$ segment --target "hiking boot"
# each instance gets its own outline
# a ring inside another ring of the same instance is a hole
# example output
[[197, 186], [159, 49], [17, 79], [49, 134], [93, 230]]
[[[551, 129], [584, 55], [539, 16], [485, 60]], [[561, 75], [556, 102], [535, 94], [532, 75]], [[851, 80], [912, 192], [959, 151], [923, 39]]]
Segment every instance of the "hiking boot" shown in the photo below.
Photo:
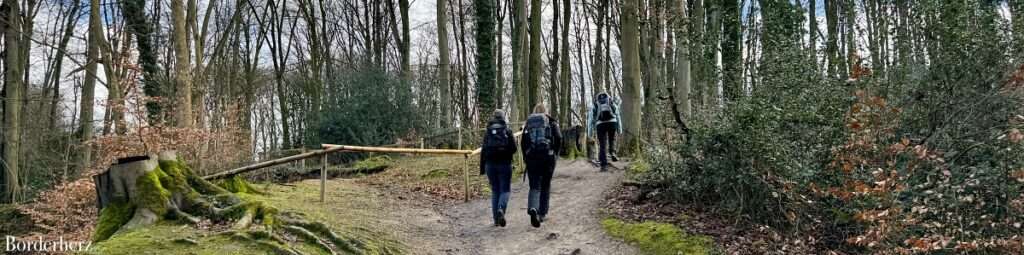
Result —
[[504, 211], [502, 210], [498, 210], [497, 215], [496, 222], [496, 226], [501, 227], [505, 227], [506, 225], [506, 221], [504, 215]]
[[541, 219], [540, 221], [539, 215], [536, 209], [532, 208], [531, 207], [528, 211], [529, 216], [530, 214], [531, 221], [531, 225], [536, 228], [537, 228], [541, 226]]
[[546, 218], [546, 215], [539, 215], [539, 217], [538, 217], [540, 222], [542, 223], [545, 222]]
[[613, 163], [614, 162], [618, 162], [619, 159], [618, 158], [615, 154], [611, 154], [610, 157]]

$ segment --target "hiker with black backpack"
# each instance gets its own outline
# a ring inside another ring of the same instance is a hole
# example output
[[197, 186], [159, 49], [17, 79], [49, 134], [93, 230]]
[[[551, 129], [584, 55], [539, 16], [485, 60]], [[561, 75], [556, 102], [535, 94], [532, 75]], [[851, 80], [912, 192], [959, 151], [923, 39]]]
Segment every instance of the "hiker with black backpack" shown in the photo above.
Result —
[[523, 156], [526, 166], [526, 174], [529, 178], [528, 213], [533, 227], [540, 227], [548, 212], [550, 196], [551, 182], [562, 140], [561, 134], [557, 121], [547, 114], [546, 109], [541, 103], [534, 107], [533, 113], [527, 118], [520, 144], [523, 151]]
[[615, 151], [615, 137], [617, 133], [621, 133], [622, 129], [619, 116], [617, 104], [607, 93], [601, 92], [596, 96], [590, 116], [588, 114], [588, 133], [596, 135], [599, 146], [599, 157], [600, 171], [605, 172], [609, 164], [607, 159], [610, 157], [612, 161], [618, 161]]
[[492, 214], [495, 226], [504, 227], [506, 223], [504, 216], [510, 195], [510, 191], [512, 174], [512, 159], [517, 150], [515, 140], [506, 120], [504, 111], [499, 109], [494, 112], [493, 119], [488, 122], [483, 139], [480, 162], [480, 174], [486, 174], [489, 182], [492, 195]]

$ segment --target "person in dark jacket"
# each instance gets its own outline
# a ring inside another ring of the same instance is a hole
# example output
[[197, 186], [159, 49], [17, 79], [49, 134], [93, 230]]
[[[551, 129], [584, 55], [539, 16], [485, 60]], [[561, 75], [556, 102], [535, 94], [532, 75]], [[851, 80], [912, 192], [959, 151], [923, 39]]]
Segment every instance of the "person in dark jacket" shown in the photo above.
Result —
[[505, 112], [499, 109], [494, 112], [493, 119], [489, 121], [485, 132], [480, 161], [480, 174], [486, 173], [488, 178], [492, 195], [492, 214], [495, 226], [504, 227], [506, 223], [504, 216], [510, 195], [510, 190], [512, 174], [512, 159], [517, 150], [514, 137], [508, 126], [505, 116]]
[[546, 109], [541, 103], [534, 107], [533, 113], [527, 119], [523, 132], [520, 144], [523, 151], [523, 156], [526, 166], [526, 173], [529, 178], [528, 212], [533, 227], [539, 227], [548, 213], [552, 179], [556, 164], [557, 157], [562, 143], [561, 133], [558, 124], [555, 119], [548, 115]]

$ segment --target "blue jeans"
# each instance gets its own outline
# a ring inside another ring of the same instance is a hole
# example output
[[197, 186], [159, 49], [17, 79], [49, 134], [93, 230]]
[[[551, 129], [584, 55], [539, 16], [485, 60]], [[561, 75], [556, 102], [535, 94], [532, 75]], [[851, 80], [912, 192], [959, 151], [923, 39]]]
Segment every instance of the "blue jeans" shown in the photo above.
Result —
[[492, 195], [492, 217], [496, 220], [498, 217], [498, 210], [506, 211], [510, 195], [512, 171], [512, 167], [511, 164], [496, 164], [486, 163], [485, 168], [488, 178]]
[[556, 163], [554, 158], [546, 158], [544, 159], [530, 159], [526, 160], [526, 166], [530, 189], [528, 199], [528, 208], [533, 209], [537, 209], [538, 214], [543, 216], [548, 212], [552, 178]]

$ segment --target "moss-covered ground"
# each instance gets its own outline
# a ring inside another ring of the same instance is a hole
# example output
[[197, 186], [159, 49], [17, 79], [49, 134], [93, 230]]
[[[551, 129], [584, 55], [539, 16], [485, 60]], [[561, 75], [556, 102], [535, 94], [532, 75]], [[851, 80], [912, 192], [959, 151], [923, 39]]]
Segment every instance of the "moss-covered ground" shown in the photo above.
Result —
[[634, 245], [641, 250], [644, 254], [659, 255], [674, 255], [678, 254], [693, 255], [697, 255], [710, 254], [714, 252], [712, 238], [700, 235], [694, 235], [686, 233], [675, 225], [650, 221], [639, 223], [632, 223], [612, 218], [609, 218], [602, 221], [601, 223], [605, 230], [612, 236], [623, 240]]
[[[328, 180], [326, 188], [326, 203], [319, 203], [320, 192], [318, 180], [307, 180], [286, 185], [259, 185], [265, 194], [238, 194], [243, 200], [265, 203], [284, 212], [296, 213], [308, 220], [322, 222], [332, 231], [343, 237], [350, 239], [362, 246], [367, 254], [400, 254], [408, 250], [392, 238], [386, 230], [391, 228], [386, 224], [393, 224], [380, 217], [380, 212], [388, 210], [381, 198], [386, 195], [367, 186], [356, 184], [350, 180]], [[89, 254], [270, 254], [275, 253], [274, 247], [266, 242], [254, 242], [237, 236], [230, 232], [230, 226], [212, 226], [206, 222], [195, 225], [182, 224], [170, 221], [146, 227], [118, 233], [108, 240], [94, 244]], [[284, 241], [297, 250], [306, 254], [323, 254], [327, 252], [315, 245], [304, 243], [301, 238], [285, 235]]]

